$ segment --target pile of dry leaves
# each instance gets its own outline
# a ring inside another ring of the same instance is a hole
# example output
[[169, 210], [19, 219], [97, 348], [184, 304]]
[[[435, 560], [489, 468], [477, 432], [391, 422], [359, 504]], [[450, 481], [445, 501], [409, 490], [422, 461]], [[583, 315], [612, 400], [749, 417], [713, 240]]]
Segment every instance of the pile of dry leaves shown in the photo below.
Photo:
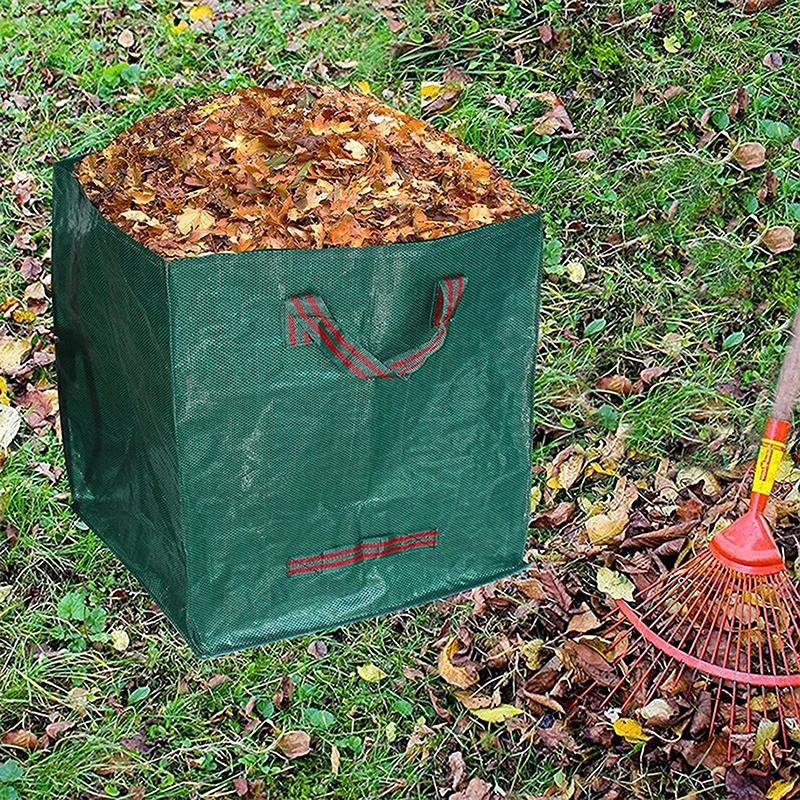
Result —
[[488, 162], [452, 136], [361, 93], [292, 83], [278, 88], [253, 88], [201, 100], [142, 119], [100, 152], [83, 158], [75, 172], [90, 198], [109, 219], [147, 247], [169, 258], [214, 252], [371, 245], [430, 239], [513, 218], [534, 210]]

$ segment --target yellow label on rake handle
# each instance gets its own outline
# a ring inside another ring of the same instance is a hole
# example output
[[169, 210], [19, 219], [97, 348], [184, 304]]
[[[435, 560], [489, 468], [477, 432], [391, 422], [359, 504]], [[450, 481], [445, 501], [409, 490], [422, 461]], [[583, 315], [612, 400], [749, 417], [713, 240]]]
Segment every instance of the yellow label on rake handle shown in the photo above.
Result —
[[761, 445], [756, 465], [753, 483], [753, 492], [767, 495], [771, 493], [783, 456], [785, 444], [776, 440], [762, 439]]

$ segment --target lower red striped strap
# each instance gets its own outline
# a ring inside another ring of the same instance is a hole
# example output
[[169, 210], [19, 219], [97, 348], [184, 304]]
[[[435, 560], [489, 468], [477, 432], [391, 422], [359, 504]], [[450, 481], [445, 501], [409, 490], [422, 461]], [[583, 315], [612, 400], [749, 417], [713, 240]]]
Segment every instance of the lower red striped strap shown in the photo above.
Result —
[[290, 347], [311, 344], [319, 345], [337, 362], [361, 379], [406, 377], [421, 367], [429, 357], [441, 348], [444, 343], [450, 323], [461, 300], [466, 282], [463, 276], [442, 279], [437, 283], [434, 296], [433, 323], [434, 330], [428, 340], [420, 346], [405, 352], [386, 362], [376, 357], [343, 333], [322, 299], [314, 294], [307, 294], [290, 297], [286, 302], [287, 322], [287, 342]]
[[347, 566], [368, 560], [419, 548], [437, 546], [439, 530], [430, 530], [408, 534], [365, 540], [356, 545], [290, 559], [287, 564], [287, 574], [291, 576], [301, 574], [323, 571]]

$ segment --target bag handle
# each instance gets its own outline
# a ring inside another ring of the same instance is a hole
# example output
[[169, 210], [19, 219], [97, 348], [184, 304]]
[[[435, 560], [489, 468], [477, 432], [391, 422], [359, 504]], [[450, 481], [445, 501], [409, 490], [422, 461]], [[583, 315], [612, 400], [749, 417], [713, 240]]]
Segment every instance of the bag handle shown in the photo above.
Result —
[[435, 290], [433, 320], [434, 333], [419, 347], [407, 351], [384, 363], [344, 335], [320, 297], [311, 293], [291, 297], [286, 301], [288, 342], [290, 347], [311, 344], [320, 345], [336, 361], [342, 364], [358, 378], [368, 380], [378, 377], [387, 378], [406, 377], [421, 367], [429, 357], [443, 345], [451, 321], [460, 302], [467, 279], [461, 275], [438, 281]]

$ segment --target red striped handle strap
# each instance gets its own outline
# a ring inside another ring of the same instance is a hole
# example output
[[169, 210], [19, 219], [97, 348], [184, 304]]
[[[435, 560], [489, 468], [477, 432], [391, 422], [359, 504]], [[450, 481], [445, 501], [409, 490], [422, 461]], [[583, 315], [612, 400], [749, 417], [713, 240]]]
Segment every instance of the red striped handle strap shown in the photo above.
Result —
[[464, 276], [447, 277], [438, 282], [435, 291], [433, 317], [433, 332], [426, 342], [387, 361], [380, 360], [343, 333], [320, 297], [311, 293], [290, 297], [286, 302], [288, 345], [293, 346], [312, 344], [319, 345], [337, 362], [361, 379], [406, 377], [421, 367], [430, 356], [441, 348], [445, 340], [449, 325], [461, 300], [466, 281]]

